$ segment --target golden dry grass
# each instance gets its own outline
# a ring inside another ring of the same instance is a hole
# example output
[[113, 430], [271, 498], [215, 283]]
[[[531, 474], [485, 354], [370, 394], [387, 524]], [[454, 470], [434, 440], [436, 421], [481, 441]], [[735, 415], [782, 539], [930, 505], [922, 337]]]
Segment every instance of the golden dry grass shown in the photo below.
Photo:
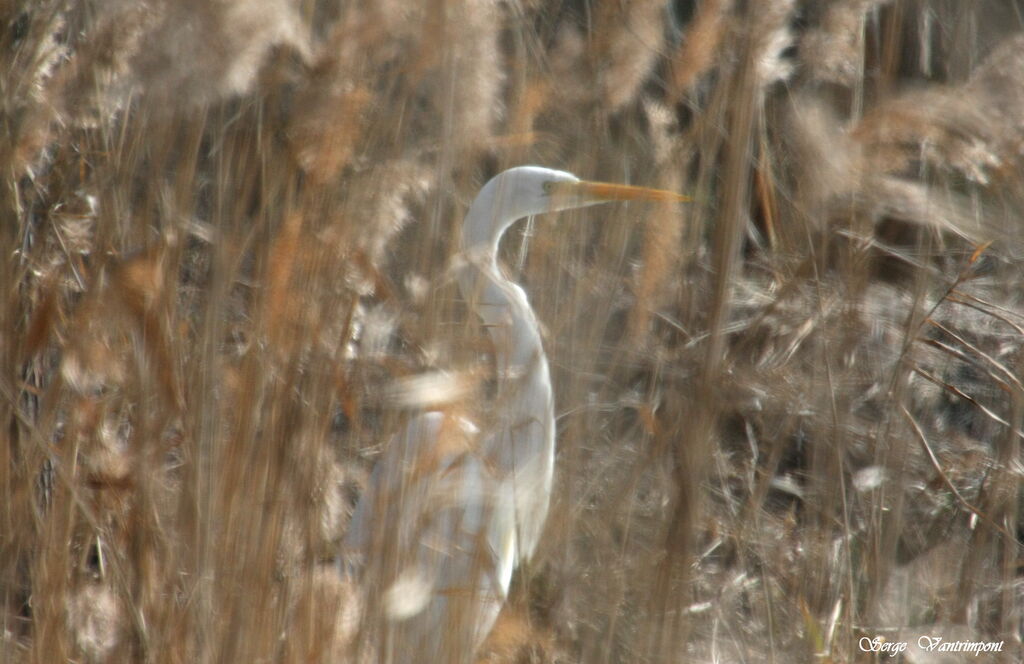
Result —
[[451, 408], [473, 412], [486, 407], [489, 348], [451, 281], [460, 216], [487, 176], [526, 162], [691, 193], [698, 202], [680, 209], [638, 205], [595, 208], [517, 226], [502, 252], [543, 322], [557, 398], [559, 450], [556, 499], [540, 553], [515, 579], [510, 602], [479, 658], [488, 662], [875, 662], [858, 647], [863, 636], [916, 641], [917, 634], [1006, 643], [1003, 661], [1017, 661], [1024, 622], [1024, 558], [1022, 554], [1024, 382], [1024, 40], [1020, 4], [998, 0], [517, 1], [123, 0], [15, 0], [0, 6], [0, 605], [0, 662], [334, 662], [372, 653], [356, 592], [334, 573], [333, 560], [347, 517], [382, 446], [416, 408], [395, 396], [404, 379], [437, 369], [453, 372], [462, 392]]

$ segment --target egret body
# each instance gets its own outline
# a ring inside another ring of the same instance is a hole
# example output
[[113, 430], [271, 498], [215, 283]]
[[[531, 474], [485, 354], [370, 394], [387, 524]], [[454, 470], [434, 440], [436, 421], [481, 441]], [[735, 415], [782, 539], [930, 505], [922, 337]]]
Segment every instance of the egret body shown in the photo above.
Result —
[[358, 575], [366, 594], [364, 628], [373, 632], [379, 662], [466, 662], [488, 634], [505, 600], [514, 568], [534, 554], [547, 516], [552, 488], [555, 451], [553, 388], [538, 325], [524, 291], [501, 274], [496, 257], [504, 232], [516, 221], [529, 216], [617, 200], [686, 201], [685, 197], [669, 192], [630, 186], [582, 181], [570, 173], [526, 165], [502, 172], [485, 184], [465, 216], [462, 231], [463, 264], [458, 275], [459, 289], [492, 338], [498, 380], [493, 412], [482, 430], [461, 418], [432, 411], [417, 416], [391, 441], [375, 468], [344, 538], [343, 572]]

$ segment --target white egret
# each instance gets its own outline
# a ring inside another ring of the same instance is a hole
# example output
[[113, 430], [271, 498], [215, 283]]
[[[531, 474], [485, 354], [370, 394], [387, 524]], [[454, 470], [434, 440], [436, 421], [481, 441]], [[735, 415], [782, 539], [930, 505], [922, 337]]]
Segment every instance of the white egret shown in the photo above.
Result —
[[358, 505], [344, 541], [342, 572], [357, 576], [366, 593], [364, 625], [373, 635], [377, 662], [466, 662], [489, 633], [505, 599], [514, 569], [534, 553], [547, 516], [552, 488], [555, 445], [552, 383], [538, 325], [523, 290], [502, 275], [496, 258], [502, 234], [516, 221], [529, 216], [619, 200], [686, 201], [686, 197], [671, 192], [624, 185], [582, 181], [570, 173], [526, 165], [502, 172], [484, 186], [466, 214], [462, 230], [463, 265], [457, 275], [461, 292], [493, 340], [498, 380], [497, 396], [486, 425], [480, 428], [457, 416], [432, 411], [416, 416], [385, 450]]

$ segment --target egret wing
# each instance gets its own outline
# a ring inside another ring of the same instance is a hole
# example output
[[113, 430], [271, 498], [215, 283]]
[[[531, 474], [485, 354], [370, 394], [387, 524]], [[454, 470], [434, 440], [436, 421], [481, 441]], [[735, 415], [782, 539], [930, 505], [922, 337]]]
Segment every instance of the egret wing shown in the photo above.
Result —
[[367, 595], [364, 628], [376, 644], [378, 661], [421, 661], [428, 652], [432, 661], [465, 661], [490, 630], [504, 600], [514, 563], [515, 545], [514, 508], [501, 478], [478, 452], [475, 430], [458, 418], [432, 412], [415, 417], [391, 443], [378, 462], [352, 520], [343, 545], [343, 570], [358, 578]]

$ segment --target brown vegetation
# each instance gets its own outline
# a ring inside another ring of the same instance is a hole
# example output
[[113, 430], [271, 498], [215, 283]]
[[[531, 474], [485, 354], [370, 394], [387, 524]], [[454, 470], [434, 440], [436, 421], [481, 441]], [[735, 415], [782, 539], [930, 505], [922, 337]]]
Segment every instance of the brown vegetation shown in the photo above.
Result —
[[349, 513], [382, 446], [421, 403], [409, 395], [420, 375], [450, 377], [456, 409], [486, 408], [488, 347], [450, 280], [461, 213], [486, 178], [507, 166], [530, 163], [690, 193], [697, 203], [680, 208], [622, 205], [539, 219], [514, 231], [502, 252], [544, 324], [559, 413], [557, 497], [540, 552], [513, 582], [513, 597], [480, 658], [487, 662], [875, 661], [858, 647], [863, 636], [915, 642], [918, 635], [1005, 642], [1004, 661], [1017, 661], [1024, 623], [1023, 525], [1024, 335], [1024, 22], [1018, 2], [935, 0], [428, 1], [207, 0], [15, 0], [0, 6], [0, 654], [7, 662], [336, 662], [365, 650], [357, 591], [334, 574], [333, 559]]

